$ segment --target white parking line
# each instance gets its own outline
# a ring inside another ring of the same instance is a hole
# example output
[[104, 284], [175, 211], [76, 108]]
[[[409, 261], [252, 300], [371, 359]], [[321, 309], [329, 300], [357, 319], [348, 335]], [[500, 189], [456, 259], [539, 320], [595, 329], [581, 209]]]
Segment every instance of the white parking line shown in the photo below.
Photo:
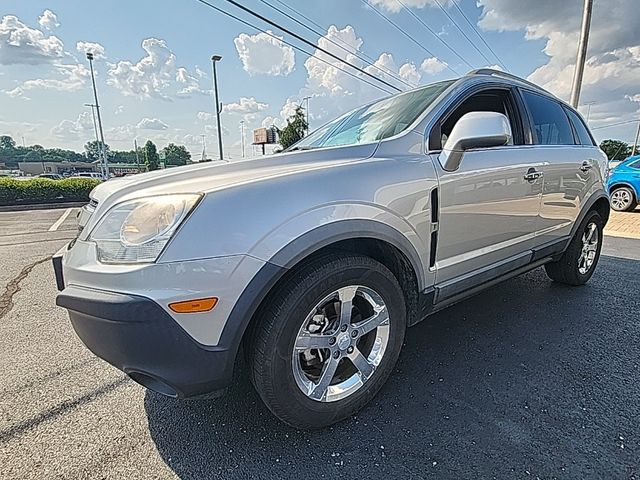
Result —
[[65, 211], [60, 217], [48, 230], [48, 231], [53, 232], [51, 231], [56, 231], [65, 220], [74, 208], [69, 208], [65, 210]]

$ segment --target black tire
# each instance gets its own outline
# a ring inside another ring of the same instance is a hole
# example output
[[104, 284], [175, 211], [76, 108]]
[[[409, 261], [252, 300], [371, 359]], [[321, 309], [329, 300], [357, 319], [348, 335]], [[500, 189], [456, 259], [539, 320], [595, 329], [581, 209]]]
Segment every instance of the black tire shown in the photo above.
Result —
[[[603, 221], [600, 215], [595, 211], [590, 211], [582, 221], [568, 247], [558, 261], [546, 264], [545, 269], [548, 277], [557, 282], [576, 286], [583, 285], [590, 279], [594, 272], [598, 262], [602, 246], [603, 234]], [[579, 260], [583, 251], [583, 236], [588, 234], [588, 230], [592, 224], [595, 225], [598, 238], [593, 262], [586, 272], [580, 272]]]
[[[403, 291], [393, 273], [380, 263], [366, 256], [344, 253], [335, 253], [316, 258], [293, 270], [276, 288], [269, 296], [268, 303], [262, 307], [255, 320], [245, 345], [251, 380], [261, 398], [274, 415], [291, 426], [302, 429], [315, 429], [328, 426], [346, 418], [358, 411], [372, 399], [391, 374], [397, 361], [404, 339], [406, 327], [406, 309]], [[380, 362], [371, 375], [359, 388], [345, 398], [327, 402], [315, 400], [306, 395], [296, 382], [293, 364], [294, 343], [306, 318], [319, 302], [338, 289], [353, 285], [361, 286], [374, 290], [381, 298], [386, 306], [389, 317], [388, 342]]]
[[637, 207], [638, 203], [634, 192], [630, 187], [624, 186], [615, 187], [611, 192], [611, 207], [613, 210], [622, 212], [625, 211], [632, 211]]

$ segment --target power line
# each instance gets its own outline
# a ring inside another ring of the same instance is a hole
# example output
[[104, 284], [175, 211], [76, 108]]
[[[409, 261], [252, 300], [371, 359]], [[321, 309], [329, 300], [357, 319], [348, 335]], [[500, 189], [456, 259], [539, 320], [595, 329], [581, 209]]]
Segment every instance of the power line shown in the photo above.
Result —
[[396, 86], [343, 59], [323, 48], [311, 42], [303, 37], [271, 20], [264, 16], [239, 3], [234, 0], [225, 0], [226, 2], [231, 4], [270, 25], [292, 36], [298, 40], [322, 52], [338, 61], [347, 65], [365, 75], [399, 92], [403, 91]]
[[608, 124], [596, 127], [592, 127], [591, 130], [595, 130], [607, 128], [617, 126], [633, 123], [637, 122], [640, 120], [638, 119], [635, 119], [631, 120], [619, 122]]
[[456, 21], [447, 11], [440, 2], [439, 0], [434, 0], [438, 6], [460, 32], [463, 36], [473, 47], [488, 63], [492, 63], [486, 56], [475, 44], [469, 37], [462, 29]]
[[374, 60], [369, 57], [369, 60], [361, 57], [367, 57], [366, 55], [361, 53], [354, 49], [341, 45], [329, 37], [326, 37], [324, 33], [313, 28], [307, 25], [281, 9], [271, 4], [265, 0], [259, 0], [260, 2], [277, 11], [286, 17], [303, 27], [317, 35], [324, 38], [328, 41], [344, 51], [355, 56], [365, 63], [381, 72], [392, 77], [396, 80], [411, 88], [416, 87], [391, 70], [376, 65]]
[[[409, 34], [398, 25], [385, 15], [379, 9], [374, 6], [367, 0], [360, 0], [370, 8], [378, 15], [383, 18], [386, 22], [390, 24], [416, 45], [432, 57], [438, 57], [425, 47], [412, 36]], [[461, 75], [454, 68], [447, 64], [447, 68], [457, 75]]]
[[[346, 74], [388, 94], [392, 94], [393, 93], [381, 86], [373, 83], [362, 77], [329, 62], [325, 60], [313, 53], [311, 53], [298, 46], [278, 37], [270, 32], [265, 30], [226, 11], [212, 4], [205, 0], [195, 0], [200, 3], [209, 7], [220, 13], [241, 23], [257, 31], [264, 33], [272, 38], [285, 44], [295, 49], [328, 65], [341, 71]], [[396, 87], [393, 87], [398, 91], [400, 90]]]
[[425, 28], [439, 41], [457, 57], [470, 68], [473, 69], [474, 67], [464, 58], [459, 54], [443, 39], [427, 24], [417, 15], [400, 0], [396, 0], [397, 3], [401, 5], [401, 7], [420, 23]]
[[458, 11], [463, 17], [467, 23], [474, 31], [483, 43], [489, 50], [493, 55], [501, 66], [505, 71], [509, 71], [508, 70], [504, 63], [501, 59], [485, 39], [481, 33], [476, 27], [470, 20], [458, 4], [457, 0], [453, 0], [454, 5]]

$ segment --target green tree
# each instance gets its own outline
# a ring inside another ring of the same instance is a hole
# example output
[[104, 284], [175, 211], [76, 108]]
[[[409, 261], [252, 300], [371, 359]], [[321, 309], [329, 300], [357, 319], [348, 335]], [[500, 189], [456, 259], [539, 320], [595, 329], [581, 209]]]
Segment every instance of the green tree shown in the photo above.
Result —
[[166, 165], [180, 166], [185, 165], [191, 160], [191, 155], [188, 151], [185, 146], [181, 145], [177, 145], [170, 143], [162, 150], [165, 156], [165, 161]]
[[632, 148], [628, 143], [618, 140], [608, 139], [603, 141], [600, 145], [600, 147], [604, 152], [607, 156], [609, 160], [623, 160], [631, 154]]
[[160, 161], [156, 146], [152, 141], [148, 140], [145, 144], [143, 149], [146, 166], [149, 171], [158, 170]]
[[[86, 143], [84, 148], [86, 153], [87, 158], [91, 161], [93, 161], [101, 159], [101, 148], [100, 150], [101, 143], [96, 140], [91, 141]], [[105, 143], [104, 146], [106, 151], [107, 159], [111, 156], [110, 148], [108, 144]]]
[[16, 143], [11, 136], [7, 135], [4, 135], [0, 136], [0, 149], [7, 149], [11, 150], [15, 149], [16, 145]]
[[282, 129], [276, 128], [281, 146], [284, 150], [303, 138], [308, 128], [304, 110], [301, 106], [297, 106], [294, 115], [287, 119], [287, 125]]

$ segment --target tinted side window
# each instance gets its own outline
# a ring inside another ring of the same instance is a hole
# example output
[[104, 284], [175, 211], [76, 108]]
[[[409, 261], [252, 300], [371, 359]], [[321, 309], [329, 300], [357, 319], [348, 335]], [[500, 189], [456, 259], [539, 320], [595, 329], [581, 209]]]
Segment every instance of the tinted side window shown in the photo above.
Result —
[[541, 95], [523, 91], [523, 97], [532, 116], [534, 129], [537, 139], [537, 144], [546, 145], [574, 145], [573, 133], [567, 116], [564, 111], [563, 107], [558, 103]]
[[584, 145], [593, 146], [594, 143], [582, 119], [573, 111], [567, 108], [564, 108], [572, 124], [577, 135], [579, 144]]
[[640, 160], [638, 160], [629, 164], [629, 167], [636, 169], [640, 169]]

